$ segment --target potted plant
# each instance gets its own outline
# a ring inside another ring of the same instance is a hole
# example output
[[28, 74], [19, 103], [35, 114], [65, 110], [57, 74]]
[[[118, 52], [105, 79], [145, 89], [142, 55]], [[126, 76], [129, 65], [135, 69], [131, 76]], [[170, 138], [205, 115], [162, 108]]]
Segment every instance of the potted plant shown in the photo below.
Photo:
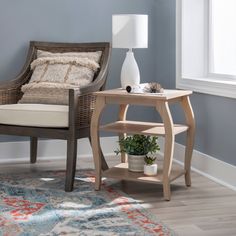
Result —
[[156, 163], [155, 164], [156, 157], [151, 156], [147, 156], [147, 154], [144, 159], [145, 163], [144, 168], [144, 174], [150, 176], [156, 175], [157, 173], [157, 169], [158, 167]]
[[152, 154], [159, 150], [160, 150], [159, 146], [157, 142], [158, 137], [153, 137], [144, 135], [134, 134], [136, 135], [129, 136], [125, 138], [122, 138], [119, 142], [120, 145], [120, 149], [116, 151], [115, 150], [116, 154], [122, 153], [124, 152], [128, 154], [128, 168], [130, 171], [137, 172], [143, 172], [144, 170], [144, 160], [145, 156], [149, 153]]

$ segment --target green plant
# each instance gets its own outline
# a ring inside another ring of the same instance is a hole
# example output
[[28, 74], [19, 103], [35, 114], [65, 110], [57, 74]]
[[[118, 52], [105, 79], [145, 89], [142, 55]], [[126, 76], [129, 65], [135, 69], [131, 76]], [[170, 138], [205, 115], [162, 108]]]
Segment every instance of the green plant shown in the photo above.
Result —
[[145, 156], [144, 160], [147, 165], [151, 165], [154, 164], [154, 163], [156, 159], [156, 157], [149, 156]]
[[124, 152], [131, 155], [146, 155], [149, 153], [154, 153], [159, 150], [160, 150], [159, 146], [157, 143], [157, 141], [158, 137], [153, 137], [144, 135], [140, 135], [136, 134], [136, 135], [125, 137], [127, 138], [123, 138], [119, 141], [120, 147], [121, 148], [114, 152], [117, 154], [122, 153]]

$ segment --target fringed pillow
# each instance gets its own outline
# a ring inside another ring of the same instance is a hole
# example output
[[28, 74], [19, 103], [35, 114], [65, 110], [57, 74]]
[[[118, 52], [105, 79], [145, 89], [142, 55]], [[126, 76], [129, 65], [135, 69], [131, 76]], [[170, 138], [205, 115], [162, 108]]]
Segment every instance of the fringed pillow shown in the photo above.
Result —
[[102, 51], [90, 52], [70, 52], [58, 53], [54, 53], [46, 51], [41, 50], [37, 50], [37, 58], [50, 57], [71, 57], [82, 58], [86, 58], [94, 61], [98, 63], [100, 62], [101, 54], [102, 56]]
[[53, 53], [40, 51], [36, 54], [38, 54], [38, 58], [31, 63], [31, 68], [33, 71], [33, 73], [29, 83], [22, 86], [21, 90], [24, 94], [22, 98], [18, 103], [32, 103], [55, 104], [60, 104], [64, 105], [68, 104], [68, 89], [73, 88], [79, 88], [87, 85], [93, 81], [94, 75], [99, 68], [99, 61], [101, 56], [101, 52], [77, 53]]

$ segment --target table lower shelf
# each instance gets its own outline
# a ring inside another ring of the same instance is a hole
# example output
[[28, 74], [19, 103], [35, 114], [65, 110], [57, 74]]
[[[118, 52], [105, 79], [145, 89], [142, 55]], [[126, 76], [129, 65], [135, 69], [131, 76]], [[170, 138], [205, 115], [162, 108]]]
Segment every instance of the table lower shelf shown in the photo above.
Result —
[[[162, 162], [158, 162], [158, 170], [157, 175], [153, 176], [147, 176], [143, 174], [145, 173], [140, 173], [132, 172], [128, 170], [128, 163], [122, 163], [115, 166], [107, 170], [102, 172], [102, 176], [104, 177], [116, 179], [125, 180], [154, 183], [163, 183], [163, 179]], [[172, 182], [173, 181], [179, 177], [185, 174], [185, 171], [182, 166], [175, 166], [171, 171], [170, 181]]]

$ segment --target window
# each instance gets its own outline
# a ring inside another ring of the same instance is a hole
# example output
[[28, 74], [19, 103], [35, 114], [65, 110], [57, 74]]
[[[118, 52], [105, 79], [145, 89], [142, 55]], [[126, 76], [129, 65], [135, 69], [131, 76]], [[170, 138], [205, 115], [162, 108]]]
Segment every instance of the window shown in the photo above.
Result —
[[213, 74], [224, 75], [225, 77], [229, 77], [236, 78], [236, 25], [235, 27], [236, 21], [236, 16], [235, 12], [236, 8], [236, 0], [210, 0], [210, 19], [209, 23], [210, 33], [210, 39], [209, 43], [210, 47], [210, 65], [209, 72]]
[[235, 12], [236, 6], [236, 0], [177, 0], [176, 23], [177, 32], [176, 41], [176, 67], [177, 73], [176, 84], [177, 88], [190, 89], [197, 92], [229, 97], [236, 98], [236, 26], [235, 28], [236, 16]]

